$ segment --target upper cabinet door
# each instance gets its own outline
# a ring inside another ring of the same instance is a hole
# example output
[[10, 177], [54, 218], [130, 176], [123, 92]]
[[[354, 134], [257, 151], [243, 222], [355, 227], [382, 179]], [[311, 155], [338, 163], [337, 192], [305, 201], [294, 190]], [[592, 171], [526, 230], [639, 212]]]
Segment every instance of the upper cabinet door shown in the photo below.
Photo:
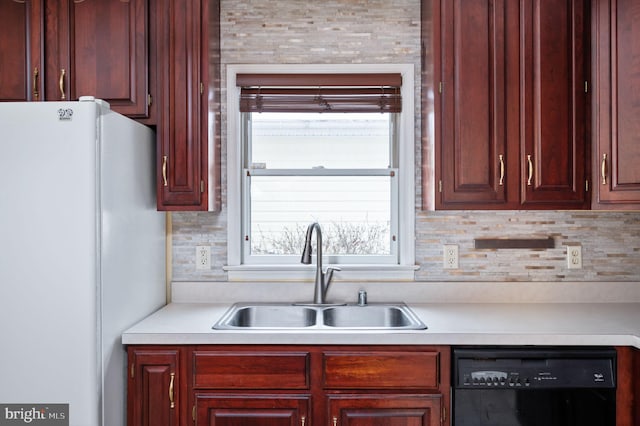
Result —
[[149, 114], [148, 23], [147, 0], [103, 0], [97, 1], [79, 0], [46, 0], [46, 44], [47, 71], [46, 100], [77, 100], [79, 96], [89, 95], [109, 102], [113, 110], [131, 117], [144, 118]]
[[434, 13], [434, 28], [439, 29], [435, 48], [440, 50], [435, 71], [440, 99], [436, 103], [436, 168], [437, 184], [436, 209], [575, 209], [588, 207], [587, 177], [588, 161], [585, 84], [589, 43], [584, 0], [443, 0], [438, 3], [441, 9]]
[[589, 48], [585, 0], [528, 0], [519, 2], [522, 9], [521, 84], [521, 147], [522, 203], [525, 208], [588, 208], [586, 173], [588, 153], [586, 135], [586, 54]]
[[507, 90], [507, 67], [513, 63], [507, 61], [507, 24], [516, 21], [514, 38], [517, 42], [517, 8], [508, 5], [508, 0], [456, 0], [441, 2], [440, 63], [436, 75], [440, 74], [440, 104], [436, 106], [441, 118], [438, 124], [440, 133], [440, 143], [436, 145], [437, 168], [436, 175], [440, 177], [436, 208], [505, 208], [508, 201], [507, 181], [512, 180], [513, 188], [517, 191], [516, 176], [509, 176], [509, 170], [517, 170], [518, 153], [507, 146], [508, 127], [507, 112], [507, 102], [517, 102], [517, 98], [509, 100]]
[[35, 101], [43, 99], [42, 40], [43, 35], [42, 30], [43, 25], [42, 0], [2, 0], [0, 4], [0, 26], [1, 30], [0, 43], [0, 101]]
[[593, 74], [597, 83], [593, 111], [594, 120], [593, 133], [595, 142], [594, 149], [594, 185], [597, 196], [593, 204], [594, 208], [617, 209], [640, 209], [640, 42], [640, 2], [636, 0], [604, 0], [594, 2], [594, 47]]
[[158, 119], [158, 177], [157, 200], [159, 210], [207, 210], [208, 205], [207, 178], [208, 169], [207, 116], [208, 99], [207, 76], [208, 71], [207, 38], [208, 2], [204, 0], [165, 0], [156, 2], [155, 9], [158, 35], [157, 40], [157, 50], [160, 108]]

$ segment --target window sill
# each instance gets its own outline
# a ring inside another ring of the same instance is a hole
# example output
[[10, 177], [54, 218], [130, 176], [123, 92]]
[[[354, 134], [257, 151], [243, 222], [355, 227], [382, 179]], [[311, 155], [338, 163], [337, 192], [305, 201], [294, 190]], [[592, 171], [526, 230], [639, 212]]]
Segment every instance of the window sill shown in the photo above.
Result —
[[[268, 282], [279, 281], [314, 281], [316, 269], [315, 265], [291, 265], [248, 265], [226, 266], [222, 268], [228, 273], [228, 281]], [[334, 274], [333, 280], [354, 282], [365, 281], [414, 281], [414, 271], [420, 269], [418, 265], [324, 265], [324, 267], [336, 266], [342, 269]]]

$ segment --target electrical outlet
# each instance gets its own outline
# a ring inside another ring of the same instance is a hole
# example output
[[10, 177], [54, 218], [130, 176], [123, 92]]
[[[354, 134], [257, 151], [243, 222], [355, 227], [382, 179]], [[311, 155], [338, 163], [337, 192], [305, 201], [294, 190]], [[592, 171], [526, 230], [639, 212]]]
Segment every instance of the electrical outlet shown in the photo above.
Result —
[[571, 246], [567, 246], [567, 259], [568, 269], [582, 269], [582, 253], [581, 246], [577, 245], [573, 245]]
[[459, 269], [459, 262], [458, 255], [459, 251], [458, 249], [458, 245], [443, 245], [443, 269]]
[[196, 270], [206, 270], [211, 268], [210, 260], [211, 256], [210, 247], [208, 246], [197, 246], [195, 254]]

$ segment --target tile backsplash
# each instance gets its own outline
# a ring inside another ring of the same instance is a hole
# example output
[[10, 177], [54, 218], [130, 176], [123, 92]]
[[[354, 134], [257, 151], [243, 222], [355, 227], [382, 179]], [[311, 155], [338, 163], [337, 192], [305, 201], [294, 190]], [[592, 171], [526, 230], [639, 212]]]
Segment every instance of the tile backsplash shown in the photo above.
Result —
[[[415, 275], [417, 281], [640, 281], [640, 212], [562, 211], [491, 211], [437, 212], [420, 210], [420, 190], [416, 195], [416, 263], [419, 267]], [[333, 0], [313, 2], [303, 2], [296, 0], [221, 0], [222, 88], [226, 86], [225, 65], [245, 63], [283, 64], [380, 63], [414, 63], [416, 76], [420, 75], [421, 44], [420, 39], [420, 0]], [[172, 250], [173, 281], [224, 281], [228, 278], [222, 268], [227, 262], [226, 197], [225, 173], [226, 141], [225, 104], [222, 109], [222, 211], [218, 213], [173, 213]], [[554, 237], [555, 247], [551, 249], [517, 249], [483, 250], [474, 249], [474, 238], [506, 238]], [[442, 252], [444, 243], [459, 245], [459, 269], [451, 270], [443, 269]], [[194, 252], [197, 245], [212, 246], [212, 270], [196, 270]], [[566, 245], [582, 245], [583, 269], [567, 269]], [[420, 112], [416, 109], [416, 187], [420, 188]], [[420, 86], [416, 79], [416, 105], [420, 105]]]
[[[512, 211], [426, 212], [418, 210], [416, 220], [416, 263], [419, 267], [414, 276], [418, 281], [604, 281], [640, 281], [640, 214], [627, 212], [563, 211]], [[173, 213], [173, 277], [175, 281], [227, 280], [222, 268], [226, 263], [226, 234], [224, 213]], [[549, 249], [474, 249], [474, 238], [505, 238], [538, 238], [553, 237], [556, 247]], [[195, 270], [194, 247], [198, 245], [212, 245], [212, 269], [208, 271]], [[443, 244], [459, 245], [459, 269], [451, 270], [443, 268]], [[566, 258], [567, 245], [580, 245], [582, 249], [583, 269], [568, 269]]]

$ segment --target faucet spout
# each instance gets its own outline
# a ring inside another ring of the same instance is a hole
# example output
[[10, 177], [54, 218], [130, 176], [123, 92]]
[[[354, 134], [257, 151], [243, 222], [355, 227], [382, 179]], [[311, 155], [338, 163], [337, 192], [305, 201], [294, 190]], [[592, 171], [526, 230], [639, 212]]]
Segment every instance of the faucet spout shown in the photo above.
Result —
[[316, 221], [308, 226], [306, 233], [304, 246], [301, 259], [301, 263], [306, 264], [311, 264], [312, 248], [311, 243], [314, 231], [316, 235], [316, 269], [313, 304], [325, 304], [326, 294], [332, 279], [333, 272], [339, 270], [339, 268], [331, 267], [327, 269], [326, 274], [323, 272], [322, 259], [322, 234], [320, 226]]

